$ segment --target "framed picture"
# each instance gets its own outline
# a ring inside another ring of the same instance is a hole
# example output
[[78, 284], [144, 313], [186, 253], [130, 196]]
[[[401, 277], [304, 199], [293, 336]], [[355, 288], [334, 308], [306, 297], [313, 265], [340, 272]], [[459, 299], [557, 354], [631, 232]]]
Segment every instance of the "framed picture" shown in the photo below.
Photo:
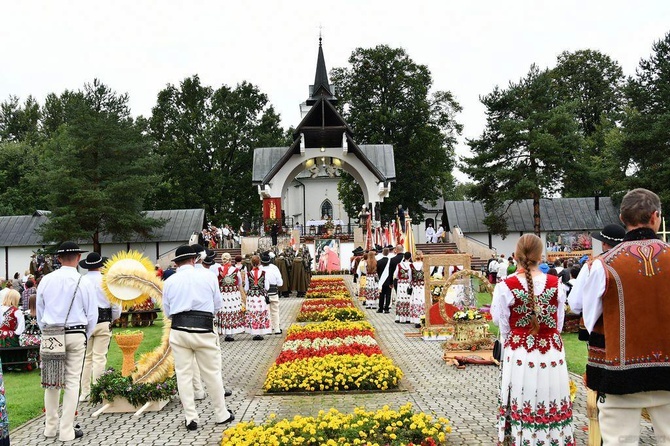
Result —
[[328, 272], [328, 273], [341, 270], [340, 257], [339, 259], [340, 249], [340, 243], [339, 239], [315, 239], [315, 270], [321, 272]]
[[447, 322], [451, 317], [459, 298], [463, 298], [463, 293], [458, 293], [458, 283], [450, 283], [449, 277], [461, 271], [470, 270], [471, 264], [471, 259], [469, 255], [461, 254], [438, 254], [424, 256], [425, 302], [426, 313], [425, 324], [425, 330], [433, 334], [443, 333], [452, 328]]

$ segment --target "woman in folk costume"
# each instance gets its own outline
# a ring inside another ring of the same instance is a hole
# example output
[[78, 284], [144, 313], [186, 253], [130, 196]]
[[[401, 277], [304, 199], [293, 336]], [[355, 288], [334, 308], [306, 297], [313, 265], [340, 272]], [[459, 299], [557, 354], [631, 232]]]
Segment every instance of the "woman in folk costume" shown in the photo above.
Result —
[[396, 314], [395, 321], [397, 323], [408, 323], [412, 322], [410, 311], [410, 301], [411, 297], [408, 291], [411, 283], [412, 277], [410, 265], [411, 259], [411, 252], [407, 252], [403, 254], [403, 259], [398, 265], [394, 273], [394, 280], [397, 280], [396, 299], [396, 303], [395, 310]]
[[572, 406], [569, 389], [569, 379], [561, 334], [563, 325], [566, 296], [556, 276], [543, 274], [539, 269], [543, 248], [542, 239], [532, 234], [525, 234], [517, 242], [515, 254], [519, 267], [516, 273], [496, 285], [491, 308], [492, 319], [499, 327], [504, 346], [502, 361], [502, 377], [498, 418], [498, 444], [511, 445], [575, 445], [572, 427]]
[[358, 295], [360, 301], [366, 301], [366, 294], [367, 290], [366, 286], [367, 280], [367, 257], [368, 253], [366, 252], [361, 258], [357, 266], [358, 278]]
[[221, 258], [223, 263], [218, 276], [220, 290], [223, 297], [223, 303], [222, 308], [216, 313], [215, 323], [219, 335], [225, 335], [224, 340], [228, 342], [234, 341], [234, 335], [245, 331], [245, 316], [243, 310], [244, 304], [241, 291], [243, 287], [242, 275], [239, 269], [235, 266], [231, 264], [231, 255], [228, 253], [223, 253]]
[[[25, 328], [25, 322], [24, 313], [18, 309], [20, 298], [19, 292], [10, 288], [4, 295], [0, 309], [0, 347], [19, 347], [19, 337], [23, 332]], [[26, 355], [23, 351], [5, 353], [5, 358], [8, 362], [23, 361]]]
[[377, 268], [376, 254], [376, 250], [370, 250], [367, 255], [367, 259], [365, 263], [366, 270], [365, 291], [365, 299], [367, 309], [376, 309], [378, 306], [379, 296]]
[[247, 292], [246, 305], [246, 332], [253, 335], [253, 340], [263, 340], [263, 335], [271, 334], [269, 310], [269, 296], [268, 298], [269, 283], [266, 279], [264, 271], [260, 270], [260, 256], [254, 255], [251, 259], [251, 268], [247, 273], [247, 279], [245, 282], [245, 288]]
[[411, 285], [412, 291], [410, 297], [410, 304], [409, 309], [410, 317], [410, 321], [415, 324], [416, 329], [421, 327], [421, 317], [425, 315], [425, 286], [423, 264], [423, 253], [417, 250], [415, 256], [416, 260], [410, 264], [411, 272]]

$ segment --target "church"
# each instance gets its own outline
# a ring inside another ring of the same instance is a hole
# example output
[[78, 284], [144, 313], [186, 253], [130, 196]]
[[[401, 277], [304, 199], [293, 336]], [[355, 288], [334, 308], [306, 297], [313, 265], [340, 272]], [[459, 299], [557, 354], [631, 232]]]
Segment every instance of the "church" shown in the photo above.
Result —
[[353, 132], [335, 107], [337, 103], [336, 88], [329, 84], [322, 44], [320, 37], [314, 84], [309, 86], [309, 97], [300, 105], [301, 121], [294, 130], [292, 144], [288, 147], [258, 148], [254, 150], [252, 182], [258, 187], [260, 197], [263, 201], [264, 219], [282, 219], [285, 226], [292, 228], [300, 227], [303, 234], [320, 234], [326, 219], [331, 219], [342, 233], [351, 232], [358, 222], [358, 216], [349, 216], [339, 198], [337, 187], [341, 173], [345, 171], [351, 174], [362, 188], [366, 203], [376, 204], [387, 197], [395, 180], [395, 166], [392, 144], [357, 144]]

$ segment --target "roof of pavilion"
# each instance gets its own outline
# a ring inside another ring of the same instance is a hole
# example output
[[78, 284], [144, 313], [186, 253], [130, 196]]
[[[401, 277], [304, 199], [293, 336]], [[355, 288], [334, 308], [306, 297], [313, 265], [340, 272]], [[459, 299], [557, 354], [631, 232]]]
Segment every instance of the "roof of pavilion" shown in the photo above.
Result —
[[[608, 224], [619, 223], [619, 207], [614, 205], [610, 197], [599, 197], [599, 210], [596, 211], [596, 197], [584, 197], [580, 198], [546, 198], [540, 200], [541, 229], [543, 232], [558, 231], [597, 230]], [[464, 233], [486, 233], [490, 231], [483, 222], [486, 215], [482, 201], [447, 201], [445, 205], [449, 227], [458, 225]], [[529, 199], [512, 203], [505, 214], [509, 232], [533, 232], [533, 201]]]
[[[179, 242], [188, 241], [193, 232], [199, 232], [203, 227], [205, 215], [204, 209], [178, 209], [176, 210], [154, 210], [145, 212], [147, 217], [166, 220], [166, 224], [161, 228], [156, 229], [151, 237], [147, 238], [137, 236], [127, 240], [115, 241], [110, 234], [102, 234], [99, 241], [104, 244], [115, 243], [142, 242]], [[39, 246], [44, 244], [38, 230], [41, 225], [48, 220], [49, 212], [37, 211], [33, 215], [11, 216], [0, 216], [0, 246], [10, 247], [27, 246]], [[79, 243], [89, 243], [92, 241], [80, 240]]]

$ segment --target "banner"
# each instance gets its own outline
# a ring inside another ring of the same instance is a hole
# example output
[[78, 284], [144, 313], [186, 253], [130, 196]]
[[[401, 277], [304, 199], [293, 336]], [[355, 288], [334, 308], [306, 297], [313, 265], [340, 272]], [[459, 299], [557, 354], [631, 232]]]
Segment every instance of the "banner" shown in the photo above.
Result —
[[263, 198], [263, 218], [264, 222], [270, 219], [276, 220], [281, 227], [281, 198]]

